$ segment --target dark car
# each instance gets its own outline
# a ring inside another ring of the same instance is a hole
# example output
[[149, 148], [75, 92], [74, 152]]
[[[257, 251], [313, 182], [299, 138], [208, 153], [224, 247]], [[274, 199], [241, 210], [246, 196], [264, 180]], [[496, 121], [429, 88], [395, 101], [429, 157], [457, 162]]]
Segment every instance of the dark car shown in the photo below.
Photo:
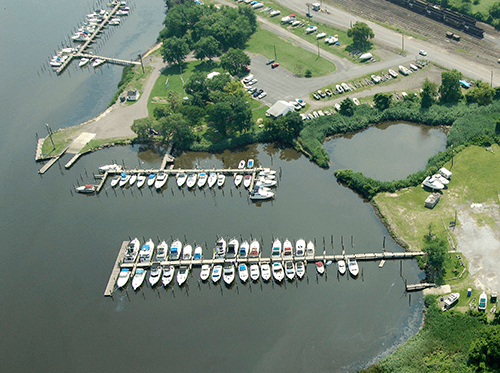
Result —
[[258, 89], [260, 90], [256, 90], [253, 94], [253, 97], [258, 97], [263, 91], [263, 89]]
[[270, 65], [274, 63], [276, 61], [273, 59], [271, 59], [267, 61], [266, 64], [266, 65]]
[[271, 66], [273, 69], [278, 67], [279, 65], [279, 63], [273, 63]]
[[319, 100], [320, 100], [321, 97], [316, 93], [315, 92], [312, 94], [314, 99]]

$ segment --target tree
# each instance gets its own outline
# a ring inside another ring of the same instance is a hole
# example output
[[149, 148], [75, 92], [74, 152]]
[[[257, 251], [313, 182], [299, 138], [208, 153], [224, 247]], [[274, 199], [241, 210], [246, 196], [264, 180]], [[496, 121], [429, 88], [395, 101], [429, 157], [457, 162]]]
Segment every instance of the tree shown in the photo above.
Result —
[[437, 84], [428, 80], [428, 78], [427, 77], [423, 84], [422, 88], [422, 92], [420, 93], [421, 99], [421, 107], [424, 108], [428, 108], [434, 104], [435, 102], [435, 98], [437, 95]]
[[439, 92], [441, 96], [440, 101], [444, 103], [457, 103], [463, 97], [459, 80], [461, 79], [462, 75], [460, 72], [455, 69], [454, 70], [442, 73], [442, 83], [439, 88]]
[[392, 95], [389, 93], [376, 93], [374, 97], [375, 106], [378, 110], [382, 111], [386, 109], [390, 106], [392, 98]]
[[220, 56], [220, 44], [213, 36], [209, 35], [210, 36], [200, 38], [194, 45], [195, 58], [202, 60], [207, 57], [210, 61], [215, 57]]
[[305, 75], [303, 75], [307, 78], [308, 78], [312, 77], [312, 73], [311, 70], [307, 69], [305, 72]]
[[495, 133], [496, 135], [500, 135], [500, 119], [498, 119], [496, 123], [495, 129]]
[[191, 76], [185, 84], [184, 88], [187, 93], [192, 96], [192, 103], [197, 106], [204, 107], [209, 99], [209, 91], [207, 87], [206, 81], [206, 77], [205, 73], [199, 71], [195, 71]]
[[467, 92], [465, 96], [467, 103], [476, 103], [480, 105], [487, 105], [492, 103], [495, 95], [495, 90], [486, 83], [481, 81], [477, 81], [475, 87]]
[[230, 72], [231, 75], [236, 75], [243, 71], [244, 67], [250, 65], [250, 58], [240, 49], [236, 49], [230, 48], [226, 54], [222, 55], [220, 60], [222, 68]]
[[162, 135], [164, 140], [165, 140], [168, 135], [176, 144], [182, 148], [186, 148], [195, 140], [195, 136], [192, 130], [189, 126], [183, 115], [179, 113], [174, 114], [170, 115], [163, 118], [156, 124], [155, 129]]
[[500, 326], [496, 325], [494, 326], [486, 326], [483, 330], [479, 332], [477, 337], [472, 342], [469, 349], [469, 364], [474, 365], [479, 372], [498, 372], [500, 369]]
[[154, 123], [152, 118], [147, 117], [147, 118], [135, 119], [131, 127], [132, 131], [136, 133], [139, 139], [147, 139], [151, 133], [151, 129]]
[[438, 238], [433, 235], [432, 228], [432, 224], [429, 224], [429, 233], [424, 236], [425, 245], [423, 251], [427, 253], [425, 264], [425, 271], [428, 279], [437, 283], [441, 283], [444, 272], [444, 265], [447, 252], [447, 245], [445, 240]]
[[193, 105], [183, 105], [180, 111], [188, 122], [191, 127], [193, 127], [199, 124], [199, 123], [203, 118], [206, 114], [206, 112], [205, 108]]
[[[229, 74], [220, 74], [206, 80], [206, 84], [209, 91], [223, 91], [225, 86], [230, 82], [231, 82], [231, 78]], [[241, 84], [238, 80], [237, 82], [241, 85]]]
[[180, 64], [183, 62], [190, 50], [189, 46], [185, 38], [179, 38], [174, 36], [163, 41], [163, 44], [161, 49], [161, 53], [164, 61], [166, 61], [172, 64]]
[[340, 105], [340, 114], [347, 116], [352, 116], [354, 113], [354, 102], [349, 98], [347, 98], [343, 100]]
[[357, 21], [347, 32], [347, 36], [353, 39], [354, 44], [362, 46], [366, 43], [368, 39], [374, 38], [374, 34], [372, 30], [366, 23]]
[[209, 119], [220, 133], [225, 136], [227, 133], [227, 120], [232, 114], [232, 109], [230, 104], [226, 102], [219, 102], [209, 107]]

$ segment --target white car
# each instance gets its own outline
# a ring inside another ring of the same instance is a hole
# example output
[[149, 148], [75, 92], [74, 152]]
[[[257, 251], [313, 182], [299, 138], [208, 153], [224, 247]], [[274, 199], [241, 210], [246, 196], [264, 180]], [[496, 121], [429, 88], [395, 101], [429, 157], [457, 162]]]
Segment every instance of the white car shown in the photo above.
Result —
[[427, 56], [427, 52], [423, 50], [421, 50], [420, 49], [419, 54], [423, 56]]
[[253, 78], [255, 79], [250, 80], [248, 83], [248, 85], [253, 85], [257, 83], [257, 79]]
[[259, 97], [257, 98], [261, 99], [267, 96], [267, 94], [265, 91], [263, 92], [257, 96]]

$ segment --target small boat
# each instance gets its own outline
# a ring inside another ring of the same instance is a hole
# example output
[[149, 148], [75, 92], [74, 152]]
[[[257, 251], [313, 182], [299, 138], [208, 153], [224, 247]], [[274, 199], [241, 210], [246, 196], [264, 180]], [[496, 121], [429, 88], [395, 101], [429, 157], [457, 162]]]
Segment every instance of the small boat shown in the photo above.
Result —
[[132, 174], [129, 180], [129, 185], [132, 186], [137, 180], [137, 176], [136, 174]]
[[145, 184], [146, 180], [146, 176], [142, 175], [138, 175], [137, 178], [137, 184], [136, 182], [137, 188], [141, 189], [139, 188], [142, 188]]
[[346, 271], [346, 264], [344, 260], [342, 259], [340, 259], [337, 263], [338, 270], [341, 275], [344, 275]]
[[259, 177], [262, 177], [268, 179], [276, 179], [276, 176], [275, 171], [272, 171], [274, 173], [271, 173], [271, 171], [265, 171], [260, 171], [258, 174]]
[[156, 178], [156, 174], [151, 174], [148, 176], [147, 183], [148, 187], [152, 187], [155, 183]]
[[115, 177], [115, 178], [111, 180], [111, 187], [113, 187], [113, 188], [117, 186], [118, 185], [121, 178], [122, 177], [119, 176]]
[[206, 173], [202, 172], [201, 172], [198, 179], [197, 184], [200, 189], [204, 187], [208, 180], [208, 175]]
[[226, 284], [229, 285], [234, 281], [235, 276], [235, 272], [234, 265], [228, 263], [224, 265], [223, 272], [223, 279]]
[[213, 283], [215, 284], [216, 283], [221, 279], [222, 273], [222, 265], [218, 264], [213, 267], [212, 272], [211, 278]]
[[434, 180], [438, 181], [439, 182], [444, 185], [445, 185], [449, 184], [449, 180], [445, 177], [444, 176], [439, 174], [434, 174], [436, 175], [433, 175]]
[[189, 267], [184, 265], [180, 267], [176, 277], [177, 282], [179, 286], [182, 286], [186, 281], [188, 277], [189, 273]]
[[138, 239], [134, 238], [135, 239], [131, 240], [127, 246], [123, 261], [125, 263], [133, 263], [136, 261], [139, 251], [140, 247], [140, 243]]
[[253, 190], [252, 190], [249, 197], [252, 201], [257, 200], [265, 200], [270, 199], [274, 197], [274, 193], [264, 187], [260, 186], [255, 186], [257, 187]]
[[285, 258], [290, 257], [291, 259], [293, 252], [293, 247], [291, 242], [287, 239], [284, 241], [283, 248], [283, 257]]
[[119, 186], [122, 187], [124, 187], [128, 182], [131, 176], [126, 173], [121, 173], [121, 177], [119, 182]]
[[97, 187], [96, 185], [88, 184], [87, 185], [75, 187], [75, 191], [79, 193], [88, 194], [94, 193], [96, 191]]
[[245, 168], [245, 164], [246, 164], [245, 160], [240, 160], [239, 164], [238, 165], [238, 169], [242, 169]]
[[127, 268], [122, 268], [119, 274], [116, 284], [118, 288], [123, 288], [128, 282], [130, 277], [131, 271]]
[[150, 274], [148, 279], [151, 286], [151, 287], [155, 287], [156, 285], [159, 281], [161, 277], [162, 273], [162, 267], [157, 263], [155, 263], [151, 268]]
[[286, 261], [285, 264], [285, 274], [287, 278], [291, 281], [294, 279], [295, 275], [295, 267], [293, 262], [291, 261]]
[[165, 266], [163, 270], [162, 281], [163, 286], [166, 287], [170, 284], [173, 278], [175, 273], [175, 269], [174, 266], [170, 265], [169, 266]]
[[242, 282], [244, 283], [248, 280], [249, 276], [248, 268], [246, 264], [245, 263], [241, 263], [238, 267], [238, 275], [241, 281]]
[[260, 275], [259, 266], [260, 265], [253, 263], [255, 264], [250, 265], [250, 277], [252, 280], [253, 281], [257, 281]]
[[296, 274], [299, 279], [302, 279], [305, 273], [305, 265], [303, 261], [298, 261], [297, 263], [296, 261], [295, 270]]
[[104, 59], [102, 59], [96, 58], [92, 64], [93, 67], [95, 68], [101, 65], [107, 61]]
[[360, 103], [358, 99], [357, 98], [353, 98], [352, 100], [356, 106], [360, 105]]
[[133, 278], [132, 281], [132, 286], [134, 291], [138, 289], [142, 284], [144, 281], [146, 274], [146, 270], [143, 268], [137, 268]]
[[224, 257], [226, 253], [226, 242], [224, 238], [222, 237], [221, 236], [217, 242], [216, 241], [215, 254], [214, 256], [216, 260], [217, 259], [224, 258]]
[[282, 247], [281, 242], [279, 239], [275, 239], [273, 243], [271, 255], [271, 259], [276, 260], [281, 258], [281, 251]]
[[238, 256], [240, 258], [245, 258], [248, 256], [249, 250], [249, 245], [248, 241], [245, 241], [241, 243]]
[[304, 239], [300, 238], [300, 239], [296, 241], [296, 247], [295, 256], [298, 257], [303, 257], [305, 254], [306, 244]]
[[120, 171], [122, 168], [122, 166], [117, 164], [106, 164], [108, 165], [103, 165], [99, 167], [99, 171], [105, 171], [103, 172], [110, 171]]
[[427, 176], [424, 180], [422, 184], [424, 186], [429, 188], [433, 190], [440, 190], [444, 188], [444, 185], [435, 178], [430, 176]]
[[269, 264], [270, 263], [265, 263], [261, 264], [261, 275], [262, 279], [266, 282], [270, 280], [271, 276], [271, 268]]
[[251, 258], [255, 258], [259, 256], [260, 248], [260, 246], [259, 242], [255, 239], [253, 239], [250, 245], [250, 251], [248, 256]]
[[247, 166], [247, 168], [253, 168], [254, 164], [254, 160], [252, 159], [248, 159]]
[[348, 267], [350, 274], [354, 277], [356, 277], [359, 273], [359, 268], [356, 259], [352, 258], [354, 259], [349, 258], [348, 261]]
[[241, 174], [235, 174], [234, 179], [234, 183], [236, 187], [239, 187], [241, 184], [243, 180], [243, 175]]
[[445, 311], [451, 308], [458, 300], [460, 296], [460, 293], [453, 293], [446, 299], [445, 299], [443, 308], [441, 309], [444, 311]]
[[82, 58], [81, 58], [79, 63], [79, 67], [83, 67], [91, 60], [88, 58], [84, 57]]
[[323, 274], [325, 270], [324, 265], [322, 261], [318, 261], [315, 263], [317, 272], [321, 275]]
[[260, 187], [273, 187], [277, 185], [277, 181], [274, 179], [269, 179], [264, 177], [260, 177], [256, 180], [255, 185], [255, 186]]
[[217, 184], [220, 189], [224, 184], [225, 182], [225, 175], [223, 174], [218, 174], [217, 177]]
[[191, 188], [196, 184], [197, 180], [197, 173], [188, 173], [187, 180], [186, 179], [186, 184], [188, 188]]
[[317, 39], [320, 39], [326, 36], [326, 33], [322, 32], [320, 34], [319, 32], [316, 36]]
[[210, 265], [206, 264], [202, 265], [200, 273], [200, 278], [203, 282], [207, 280], [209, 278], [210, 274]]
[[281, 282], [284, 278], [284, 273], [283, 268], [281, 262], [274, 262], [272, 266], [272, 273], [274, 278], [277, 282]]
[[197, 245], [194, 250], [194, 254], [193, 259], [196, 260], [201, 260], [203, 257], [203, 250], [201, 246]]
[[238, 240], [236, 238], [232, 238], [228, 243], [227, 245], [226, 258], [231, 259], [235, 258], [238, 252], [239, 244]]
[[179, 260], [181, 252], [182, 247], [182, 243], [178, 240], [174, 240], [170, 246], [169, 260]]
[[207, 183], [210, 189], [211, 188], [215, 185], [215, 184], [217, 181], [217, 174], [213, 172], [211, 172], [208, 177]]
[[176, 181], [179, 188], [181, 188], [183, 186], [187, 179], [187, 175], [184, 173], [179, 173], [178, 175], [177, 173]]
[[166, 261], [167, 257], [168, 249], [168, 244], [164, 241], [163, 241], [157, 246], [156, 261], [161, 262]]
[[244, 178], [243, 183], [244, 187], [248, 189], [250, 187], [251, 181], [251, 175], [245, 175]]
[[141, 248], [139, 252], [139, 262], [149, 262], [151, 261], [154, 250], [155, 245], [151, 239], [149, 239]]
[[485, 292], [484, 292], [480, 295], [479, 299], [478, 310], [483, 311], [485, 311], [487, 307], [487, 296]]
[[166, 173], [159, 173], [156, 178], [155, 183], [155, 188], [157, 189], [161, 189], [166, 183], [168, 179], [168, 174]]
[[315, 250], [314, 243], [312, 241], [308, 241], [306, 249], [306, 257], [309, 258], [313, 258], [315, 254]]
[[188, 245], [185, 245], [182, 251], [182, 260], [190, 260], [192, 259], [192, 255], [193, 249], [191, 245], [190, 244], [186, 244]]

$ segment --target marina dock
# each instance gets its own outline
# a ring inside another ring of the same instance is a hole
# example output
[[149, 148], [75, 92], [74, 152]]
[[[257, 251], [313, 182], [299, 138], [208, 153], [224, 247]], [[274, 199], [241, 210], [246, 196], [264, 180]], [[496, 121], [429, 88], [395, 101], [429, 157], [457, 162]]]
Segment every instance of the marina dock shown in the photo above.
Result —
[[406, 285], [406, 291], [409, 292], [423, 290], [432, 287], [436, 287], [436, 284], [430, 283], [422, 283], [418, 284]]

